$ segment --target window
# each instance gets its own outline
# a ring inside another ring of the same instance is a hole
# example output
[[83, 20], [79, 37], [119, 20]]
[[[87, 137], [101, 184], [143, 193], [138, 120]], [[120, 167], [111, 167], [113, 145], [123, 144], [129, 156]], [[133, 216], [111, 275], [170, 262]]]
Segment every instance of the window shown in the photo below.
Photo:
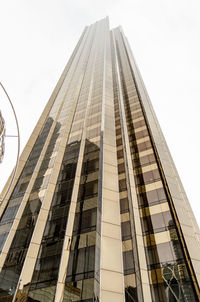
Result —
[[121, 224], [122, 236], [122, 240], [126, 240], [131, 239], [131, 226], [129, 221], [125, 221], [127, 222], [122, 222]]

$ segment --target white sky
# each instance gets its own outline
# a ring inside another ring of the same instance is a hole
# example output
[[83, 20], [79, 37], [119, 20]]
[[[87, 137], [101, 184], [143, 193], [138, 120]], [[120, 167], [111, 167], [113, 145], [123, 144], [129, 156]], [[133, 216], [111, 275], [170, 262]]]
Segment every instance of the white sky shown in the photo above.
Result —
[[[199, 195], [200, 147], [200, 87], [199, 83], [200, 75], [200, 0], [90, 0], [83, 1], [79, 0], [0, 0], [0, 78], [11, 98], [17, 113], [20, 126], [21, 140], [21, 150], [22, 150], [32, 131], [45, 105], [85, 26], [90, 24], [108, 15], [111, 27], [122, 26], [131, 46], [155, 110], [176, 165], [199, 224], [200, 226], [200, 199]], [[6, 138], [6, 153], [3, 164], [0, 165], [0, 187], [2, 188], [15, 164], [16, 156], [15, 138]], [[0, 92], [0, 107], [6, 119], [7, 125], [7, 134], [16, 134], [10, 109], [2, 92]]]

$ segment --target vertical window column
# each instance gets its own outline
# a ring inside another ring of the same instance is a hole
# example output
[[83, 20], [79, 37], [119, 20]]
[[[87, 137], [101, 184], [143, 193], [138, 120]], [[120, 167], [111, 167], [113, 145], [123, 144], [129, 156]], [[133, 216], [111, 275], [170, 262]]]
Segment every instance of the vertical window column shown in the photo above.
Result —
[[110, 41], [110, 33], [108, 32], [105, 39], [104, 58], [103, 92], [102, 113], [102, 117], [101, 158], [102, 196], [99, 196], [101, 201], [100, 207], [101, 209], [101, 213], [100, 264], [100, 301], [124, 301], [124, 285], [122, 253], [122, 245], [121, 236], [120, 217], [119, 196], [118, 177], [116, 143], [115, 126], [114, 103], [113, 90], [112, 67]]
[[136, 186], [133, 171], [132, 160], [131, 156], [129, 139], [127, 126], [126, 117], [124, 106], [124, 92], [122, 89], [122, 85], [121, 81], [123, 80], [120, 76], [119, 57], [118, 57], [116, 44], [117, 40], [117, 30], [112, 30], [113, 37], [114, 51], [117, 82], [118, 84], [118, 93], [120, 112], [122, 124], [123, 125], [122, 129], [124, 142], [124, 148], [126, 156], [125, 159], [125, 165], [127, 170], [128, 176], [130, 196], [132, 201], [133, 217], [133, 224], [135, 231], [136, 240], [137, 252], [136, 256], [138, 257], [138, 266], [136, 270], [138, 277], [136, 283], [138, 280], [138, 286], [141, 286], [142, 289], [138, 288], [138, 299], [150, 302], [152, 301], [150, 289], [149, 278], [148, 276], [147, 265], [144, 246], [143, 237], [141, 226], [139, 209], [138, 204]]

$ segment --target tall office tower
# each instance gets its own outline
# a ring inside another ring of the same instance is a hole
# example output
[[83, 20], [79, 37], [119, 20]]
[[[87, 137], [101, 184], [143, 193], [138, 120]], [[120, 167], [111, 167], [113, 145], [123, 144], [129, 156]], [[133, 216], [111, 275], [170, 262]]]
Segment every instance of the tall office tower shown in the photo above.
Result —
[[21, 156], [18, 173], [12, 188], [0, 208], [0, 242], [1, 246], [0, 265], [0, 302], [14, 301], [61, 302], [77, 301], [128, 302], [189, 302], [200, 301], [199, 283], [200, 279], [200, 233], [177, 173], [126, 38], [120, 27], [109, 31], [108, 18], [86, 27], [70, 59]]

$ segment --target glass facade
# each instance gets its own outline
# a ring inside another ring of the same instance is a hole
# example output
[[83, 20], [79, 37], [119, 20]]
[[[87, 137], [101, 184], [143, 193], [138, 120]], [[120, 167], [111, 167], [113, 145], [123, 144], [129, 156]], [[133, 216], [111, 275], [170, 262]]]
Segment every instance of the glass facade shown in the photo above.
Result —
[[127, 302], [193, 302], [200, 301], [199, 283], [200, 277], [200, 258], [199, 233], [198, 229], [150, 102], [126, 38], [121, 28], [109, 29], [108, 17], [86, 28], [83, 33], [25, 149], [26, 161], [22, 155], [20, 162], [20, 172], [15, 184], [2, 208], [0, 220], [0, 301], [31, 301], [44, 302], [48, 301]]

